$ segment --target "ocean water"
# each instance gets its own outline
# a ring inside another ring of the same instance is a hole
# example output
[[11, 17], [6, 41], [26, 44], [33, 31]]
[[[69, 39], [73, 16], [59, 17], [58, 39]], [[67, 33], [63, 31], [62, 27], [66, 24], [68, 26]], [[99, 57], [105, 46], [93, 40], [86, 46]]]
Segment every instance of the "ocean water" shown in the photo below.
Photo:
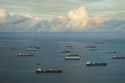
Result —
[[[0, 33], [0, 83], [125, 83], [125, 60], [113, 60], [112, 57], [114, 55], [118, 55], [125, 56], [125, 36], [124, 38], [125, 33], [24, 33], [18, 32], [20, 33], [15, 33], [3, 32], [5, 33]], [[62, 73], [50, 74], [51, 73], [37, 74], [36, 75], [35, 70], [38, 66], [37, 63], [41, 63], [41, 67], [49, 67], [53, 66], [61, 68], [63, 71]], [[16, 57], [17, 53], [22, 52], [24, 52], [24, 49], [35, 45], [36, 45], [40, 47], [40, 49], [34, 52], [33, 51], [34, 55], [33, 57]], [[76, 61], [66, 61], [64, 58], [65, 55], [61, 52], [68, 49], [72, 51], [74, 53], [78, 53], [81, 57], [81, 59]], [[87, 67], [86, 65], [86, 61], [106, 62], [108, 65], [104, 67]], [[84, 48], [88, 45], [93, 45], [97, 47], [92, 49], [90, 48]], [[66, 45], [72, 45], [72, 49], [63, 47]], [[110, 53], [105, 53], [108, 52], [113, 52], [111, 51], [116, 51], [117, 53], [116, 54]]]

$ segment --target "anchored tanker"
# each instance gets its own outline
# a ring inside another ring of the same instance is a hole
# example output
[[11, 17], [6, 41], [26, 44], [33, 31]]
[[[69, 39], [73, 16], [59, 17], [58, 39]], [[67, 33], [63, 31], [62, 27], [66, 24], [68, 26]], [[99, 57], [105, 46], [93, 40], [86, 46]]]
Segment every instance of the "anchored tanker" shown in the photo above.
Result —
[[112, 59], [125, 59], [125, 56], [112, 56]]
[[80, 60], [80, 56], [66, 56], [65, 59], [68, 60]]
[[21, 53], [21, 52], [16, 55], [18, 56], [33, 56], [33, 54], [31, 53]]
[[38, 73], [62, 73], [63, 71], [61, 69], [55, 68], [41, 69], [43, 68], [37, 68], [35, 72]]
[[65, 57], [66, 60], [80, 60], [81, 57], [77, 54], [67, 54]]
[[107, 63], [99, 62], [87, 61], [86, 64], [86, 66], [107, 66]]

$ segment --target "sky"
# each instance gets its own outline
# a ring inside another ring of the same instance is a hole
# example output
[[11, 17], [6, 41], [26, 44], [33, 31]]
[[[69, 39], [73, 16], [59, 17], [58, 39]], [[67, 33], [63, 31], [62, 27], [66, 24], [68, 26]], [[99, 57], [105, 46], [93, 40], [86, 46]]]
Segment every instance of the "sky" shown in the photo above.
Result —
[[0, 0], [0, 8], [4, 8], [8, 10], [9, 12], [13, 13], [32, 14], [30, 15], [41, 16], [43, 18], [49, 18], [53, 16], [59, 16], [66, 15], [68, 11], [73, 9], [76, 8], [83, 6], [84, 6], [88, 9], [89, 13], [89, 14], [93, 16], [94, 15], [99, 16], [103, 15], [107, 16], [111, 16], [115, 18], [125, 18], [125, 8], [124, 6], [125, 0]]
[[21, 32], [25, 32], [23, 31], [30, 32], [28, 31], [37, 32], [87, 32], [85, 31], [92, 32], [106, 32], [110, 31], [111, 32], [115, 32], [120, 31], [125, 32], [125, 28], [124, 30], [125, 24], [125, 8], [124, 6], [125, 0], [0, 0], [0, 32], [9, 32], [7, 31], [16, 32], [14, 31]]

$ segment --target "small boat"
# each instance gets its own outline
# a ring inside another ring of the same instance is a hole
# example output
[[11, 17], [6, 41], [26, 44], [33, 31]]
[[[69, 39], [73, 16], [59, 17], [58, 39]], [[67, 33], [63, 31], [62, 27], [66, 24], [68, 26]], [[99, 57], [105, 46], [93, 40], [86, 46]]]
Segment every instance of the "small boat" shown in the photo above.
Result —
[[112, 59], [125, 59], [125, 56], [112, 56]]
[[80, 56], [65, 56], [65, 59], [68, 60], [80, 60]]
[[62, 73], [63, 71], [61, 69], [55, 68], [41, 69], [43, 68], [37, 68], [35, 72], [38, 73]]
[[107, 63], [100, 62], [96, 62], [88, 61], [86, 63], [87, 66], [107, 66]]
[[33, 54], [31, 53], [18, 53], [17, 56], [33, 56]]

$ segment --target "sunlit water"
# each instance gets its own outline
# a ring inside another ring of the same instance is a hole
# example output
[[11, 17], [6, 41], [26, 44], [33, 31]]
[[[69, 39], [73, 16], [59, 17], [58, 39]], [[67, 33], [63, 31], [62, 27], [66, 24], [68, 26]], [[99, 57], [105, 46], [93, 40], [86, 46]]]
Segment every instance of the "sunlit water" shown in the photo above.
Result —
[[[125, 60], [113, 60], [112, 57], [114, 55], [120, 55], [125, 56], [125, 40], [123, 36], [120, 36], [125, 34], [123, 33], [72, 33], [0, 33], [0, 83], [125, 83]], [[41, 63], [41, 67], [48, 67], [55, 66], [59, 68], [63, 69], [63, 73], [51, 74], [47, 73], [41, 74], [36, 74], [34, 70], [38, 67], [37, 63]], [[74, 53], [76, 53], [80, 55], [81, 56], [81, 60], [73, 61], [68, 61], [64, 60], [64, 54], [61, 52], [67, 49], [64, 46], [69, 44], [73, 46], [73, 48], [72, 49], [68, 49], [70, 50]], [[18, 57], [15, 55], [19, 52], [23, 52], [25, 48], [29, 47], [35, 45], [40, 46], [40, 49], [35, 52], [33, 57]], [[106, 62], [108, 65], [104, 67], [87, 67], [85, 63], [90, 60], [100, 62]], [[94, 45], [97, 47], [94, 49], [85, 48], [86, 45]], [[109, 52], [111, 51], [117, 51], [117, 54], [107, 53], [104, 52]]]

